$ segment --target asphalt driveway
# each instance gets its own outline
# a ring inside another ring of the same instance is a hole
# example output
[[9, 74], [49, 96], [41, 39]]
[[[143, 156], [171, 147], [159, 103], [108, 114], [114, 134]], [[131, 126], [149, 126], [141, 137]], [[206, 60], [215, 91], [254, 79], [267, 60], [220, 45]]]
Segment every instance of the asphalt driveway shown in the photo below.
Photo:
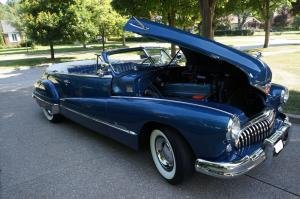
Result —
[[248, 174], [232, 180], [222, 180], [200, 174], [196, 174], [182, 185], [172, 186], [164, 182], [157, 172], [147, 151], [134, 151], [112, 140], [95, 133], [70, 121], [66, 120], [59, 124], [51, 124], [43, 117], [42, 113], [31, 97], [32, 86], [34, 82], [42, 73], [44, 69], [30, 69], [0, 74], [0, 167], [1, 193], [0, 197], [5, 198], [300, 198], [300, 125], [293, 125], [290, 143], [270, 167], [263, 165]]

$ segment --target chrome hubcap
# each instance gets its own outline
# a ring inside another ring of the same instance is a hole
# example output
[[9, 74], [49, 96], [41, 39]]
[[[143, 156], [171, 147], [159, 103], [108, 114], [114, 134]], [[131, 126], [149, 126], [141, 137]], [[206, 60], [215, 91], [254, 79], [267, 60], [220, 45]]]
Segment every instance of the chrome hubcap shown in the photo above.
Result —
[[174, 165], [174, 156], [173, 151], [168, 140], [161, 136], [158, 136], [155, 140], [155, 148], [156, 154], [160, 163], [165, 170], [170, 171], [173, 169]]
[[50, 110], [46, 110], [48, 114], [48, 115], [52, 116], [52, 112]]
[[52, 111], [47, 109], [43, 108], [43, 111], [48, 120], [52, 120], [53, 116], [53, 115]]

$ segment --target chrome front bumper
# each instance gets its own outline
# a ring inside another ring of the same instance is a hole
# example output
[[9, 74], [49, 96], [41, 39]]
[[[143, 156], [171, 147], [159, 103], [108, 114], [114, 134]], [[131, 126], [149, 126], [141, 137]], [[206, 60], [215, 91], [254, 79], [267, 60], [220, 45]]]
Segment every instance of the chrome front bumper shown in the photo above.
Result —
[[257, 166], [266, 160], [271, 161], [276, 154], [274, 150], [274, 146], [280, 139], [282, 139], [284, 147], [287, 143], [288, 139], [288, 132], [291, 125], [287, 118], [284, 122], [282, 126], [272, 135], [268, 138], [264, 140], [263, 147], [258, 149], [250, 155], [248, 155], [237, 161], [229, 162], [214, 162], [201, 159], [197, 159], [195, 163], [195, 168], [197, 172], [199, 172], [216, 177], [225, 178], [229, 178], [237, 176], [244, 174]]

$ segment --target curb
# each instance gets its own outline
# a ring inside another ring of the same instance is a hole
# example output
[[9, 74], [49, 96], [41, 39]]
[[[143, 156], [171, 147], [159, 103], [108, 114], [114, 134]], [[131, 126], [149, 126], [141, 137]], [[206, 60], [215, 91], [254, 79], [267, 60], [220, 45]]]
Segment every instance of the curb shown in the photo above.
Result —
[[289, 118], [289, 120], [293, 123], [300, 124], [300, 115], [292, 114], [287, 114]]

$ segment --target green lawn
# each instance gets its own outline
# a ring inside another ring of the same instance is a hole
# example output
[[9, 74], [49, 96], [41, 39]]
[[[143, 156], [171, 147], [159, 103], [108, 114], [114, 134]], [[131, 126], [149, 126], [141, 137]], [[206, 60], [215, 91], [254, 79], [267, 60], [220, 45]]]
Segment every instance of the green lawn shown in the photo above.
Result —
[[43, 57], [39, 57], [39, 58], [20, 59], [14, 60], [0, 60], [0, 68], [1, 70], [1, 66], [10, 67], [14, 67], [29, 66], [33, 66], [50, 63], [57, 63], [69, 61], [74, 60], [77, 58], [75, 57], [59, 57], [54, 60], [52, 60], [48, 58]]
[[[50, 47], [48, 46], [37, 46], [33, 49], [29, 48], [28, 49], [23, 47], [21, 48], [8, 48], [0, 49], [0, 56], [6, 55], [21, 54], [33, 55], [48, 54], [50, 53]], [[55, 53], [60, 53], [86, 51], [100, 51], [103, 45], [99, 44], [91, 44], [93, 45], [88, 45], [88, 48], [83, 48], [83, 46], [81, 45], [58, 45], [54, 46]], [[122, 47], [122, 44], [117, 42], [108, 42], [105, 47], [108, 49], [117, 48]]]
[[[257, 32], [252, 36], [219, 36], [215, 37], [215, 40], [219, 42], [223, 43], [227, 45], [235, 46], [252, 45], [257, 44], [257, 42], [262, 43], [263, 43], [264, 39], [264, 32]], [[271, 33], [270, 40], [300, 40], [300, 31], [292, 31], [288, 32], [277, 32]]]
[[275, 83], [281, 84], [287, 87], [290, 91], [290, 97], [285, 109], [288, 113], [300, 114], [300, 64], [299, 60], [300, 54], [300, 45], [296, 46], [271, 47], [267, 49], [259, 49], [262, 51], [263, 55], [262, 59], [269, 65], [272, 71], [273, 76], [272, 81]]
[[[256, 32], [254, 36], [219, 36], [215, 37], [215, 40], [222, 43], [235, 46], [238, 45], [252, 45], [258, 42], [257, 41], [264, 42], [264, 32]], [[28, 53], [26, 48], [16, 48], [0, 49], [0, 55], [25, 54], [30, 55], [49, 54], [49, 46], [36, 46], [35, 49], [28, 48]], [[83, 48], [82, 45], [58, 45], [54, 46], [56, 53], [73, 52], [86, 51], [101, 51], [101, 44], [92, 44], [87, 48]], [[279, 32], [271, 33], [271, 40], [277, 39], [292, 40], [300, 40], [300, 31], [293, 31], [289, 32]], [[106, 46], [108, 49], [122, 47], [121, 43], [119, 42], [108, 41]], [[132, 44], [128, 43], [130, 45]]]

